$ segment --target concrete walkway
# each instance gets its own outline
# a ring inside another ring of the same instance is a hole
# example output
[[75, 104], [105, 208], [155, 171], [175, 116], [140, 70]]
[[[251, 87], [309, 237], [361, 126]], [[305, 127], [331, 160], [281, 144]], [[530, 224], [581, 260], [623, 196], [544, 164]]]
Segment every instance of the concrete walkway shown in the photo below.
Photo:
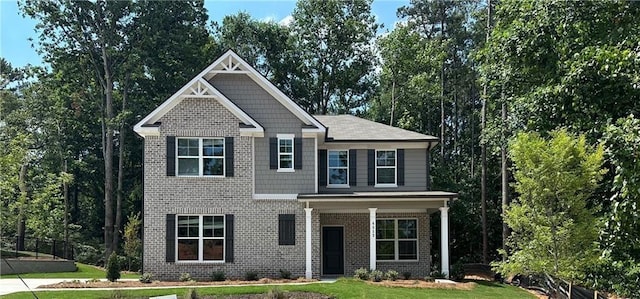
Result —
[[[319, 283], [332, 283], [336, 281], [335, 279], [317, 281], [313, 282], [305, 282], [299, 283], [295, 282], [289, 283], [250, 284], [228, 285], [205, 285], [183, 286], [164, 286], [134, 287], [112, 288], [57, 288], [53, 289], [39, 288], [40, 286], [75, 280], [86, 281], [91, 279], [75, 279], [71, 278], [61, 279], [55, 279], [24, 279], [24, 283], [19, 279], [0, 279], [0, 296], [18, 292], [27, 292], [31, 290], [35, 292], [44, 291], [54, 291], [73, 290], [77, 291], [90, 290], [116, 290], [157, 289], [186, 288], [200, 288], [223, 287], [261, 286], [290, 285], [303, 285]], [[118, 281], [135, 281], [138, 279], [121, 279]], [[102, 281], [106, 281], [106, 279], [101, 279]]]

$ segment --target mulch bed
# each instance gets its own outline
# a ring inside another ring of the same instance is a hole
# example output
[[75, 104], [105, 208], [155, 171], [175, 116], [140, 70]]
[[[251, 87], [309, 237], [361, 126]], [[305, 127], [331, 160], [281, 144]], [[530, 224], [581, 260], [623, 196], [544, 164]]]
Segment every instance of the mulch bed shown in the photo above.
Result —
[[140, 287], [167, 287], [174, 286], [178, 287], [193, 286], [204, 286], [227, 285], [247, 285], [264, 284], [287, 283], [300, 283], [313, 282], [318, 280], [301, 278], [293, 280], [264, 278], [256, 281], [251, 281], [229, 280], [218, 282], [205, 282], [191, 281], [185, 282], [163, 281], [154, 281], [150, 283], [143, 283], [139, 281], [118, 281], [114, 282], [104, 281], [90, 281], [84, 282], [76, 280], [71, 280], [53, 284], [40, 286], [39, 288], [117, 288]]
[[471, 290], [475, 288], [477, 284], [473, 282], [457, 282], [453, 284], [449, 283], [443, 283], [429, 282], [422, 280], [400, 280], [392, 281], [386, 280], [379, 282], [374, 282], [368, 281], [367, 283], [371, 285], [375, 285], [389, 287], [421, 288], [438, 289], [444, 289], [467, 290]]

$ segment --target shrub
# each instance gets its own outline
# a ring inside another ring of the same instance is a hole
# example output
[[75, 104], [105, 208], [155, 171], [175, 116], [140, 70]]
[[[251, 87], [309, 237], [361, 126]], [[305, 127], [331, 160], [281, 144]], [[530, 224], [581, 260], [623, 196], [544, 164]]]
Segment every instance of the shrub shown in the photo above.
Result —
[[434, 277], [428, 276], [427, 276], [423, 279], [427, 282], [433, 282], [435, 281]]
[[379, 270], [374, 270], [372, 271], [371, 271], [369, 275], [370, 275], [370, 279], [375, 282], [379, 282], [383, 280], [385, 276], [383, 272]]
[[212, 271], [211, 277], [212, 281], [224, 281], [226, 280], [226, 276], [224, 272], [222, 271], [214, 271], [213, 273]]
[[464, 279], [465, 275], [464, 268], [463, 264], [459, 261], [458, 261], [451, 266], [450, 277], [452, 280], [459, 281]]
[[406, 271], [402, 273], [403, 279], [405, 280], [409, 280], [411, 277], [411, 272]]
[[258, 273], [255, 271], [247, 271], [244, 276], [244, 277], [246, 281], [257, 281], [258, 279]]
[[388, 270], [386, 273], [386, 279], [393, 281], [396, 281], [398, 279], [399, 273], [397, 271], [393, 270]]
[[281, 269], [279, 270], [280, 276], [283, 279], [291, 279], [291, 277], [292, 273], [290, 271], [283, 269]]
[[431, 272], [429, 276], [433, 278], [439, 279], [444, 278], [447, 276], [442, 272], [435, 270]]
[[179, 279], [179, 281], [183, 282], [187, 282], [194, 281], [189, 273], [181, 273]]
[[369, 271], [365, 268], [360, 268], [354, 271], [354, 277], [363, 280], [368, 280], [369, 278]]
[[95, 283], [100, 282], [100, 280], [96, 278], [92, 278], [88, 280], [87, 279], [86, 283]]
[[106, 277], [110, 282], [114, 282], [121, 278], [120, 269], [120, 267], [117, 254], [115, 251], [110, 254], [107, 264], [106, 271]]
[[195, 289], [188, 289], [185, 294], [183, 298], [188, 299], [197, 299], [199, 298], [197, 293]]
[[97, 265], [104, 265], [104, 251], [101, 250], [89, 245], [78, 245], [74, 248], [75, 254], [75, 258], [76, 262], [79, 262], [84, 264]]
[[140, 278], [139, 279], [140, 282], [145, 283], [151, 283], [152, 281], [153, 276], [152, 273], [147, 273], [149, 272], [142, 274]]
[[287, 297], [285, 292], [276, 287], [277, 288], [274, 288], [270, 289], [264, 298], [267, 299], [286, 299]]

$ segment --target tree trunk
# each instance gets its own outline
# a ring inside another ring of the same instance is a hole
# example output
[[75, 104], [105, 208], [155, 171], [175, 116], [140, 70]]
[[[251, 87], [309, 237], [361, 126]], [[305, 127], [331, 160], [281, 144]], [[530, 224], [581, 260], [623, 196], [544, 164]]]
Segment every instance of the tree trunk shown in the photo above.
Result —
[[[506, 143], [506, 127], [507, 109], [506, 104], [503, 99], [501, 110], [502, 110], [502, 124], [501, 133], [502, 137], [501, 148], [501, 163], [502, 189], [502, 213], [504, 218], [509, 203], [508, 198], [508, 171], [507, 166]], [[507, 239], [509, 234], [509, 230], [508, 226], [506, 222], [503, 217], [502, 228], [502, 246], [505, 253], [503, 256], [503, 260], [506, 260], [507, 244]]]
[[395, 83], [396, 85], [395, 77], [392, 82], [391, 101], [391, 108], [390, 121], [389, 125], [392, 126], [393, 126], [394, 119], [395, 105]]
[[[442, 61], [441, 68], [441, 82], [440, 105], [441, 114], [440, 117], [440, 128], [441, 130], [440, 135], [441, 139], [440, 152], [441, 165], [443, 166], [445, 165], [445, 161], [444, 157], [445, 153], [445, 114], [444, 107], [445, 85], [445, 65], [446, 57], [444, 57]], [[440, 34], [441, 42], [444, 42], [445, 10], [445, 5], [443, 2], [441, 10], [441, 20]]]
[[[126, 121], [122, 120], [120, 127], [119, 135], [118, 139], [119, 143], [119, 150], [118, 173], [117, 183], [116, 202], [116, 213], [113, 234], [113, 248], [117, 250], [120, 237], [120, 233], [119, 229], [122, 222], [122, 199], [124, 191], [123, 190], [124, 164], [125, 143]], [[129, 79], [129, 75], [127, 75], [123, 90], [121, 112], [125, 112], [128, 94], [127, 84]]]
[[[483, 253], [483, 263], [488, 264], [488, 244], [487, 221], [486, 211], [487, 183], [487, 167], [486, 146], [486, 142], [482, 141], [481, 144], [481, 203], [482, 225]], [[486, 134], [486, 125], [488, 86], [485, 82], [483, 89], [482, 111], [481, 122], [482, 135]], [[488, 11], [487, 24], [486, 41], [488, 44], [491, 30], [491, 18], [492, 14], [491, 0], [487, 0]]]
[[18, 209], [17, 230], [17, 235], [18, 235], [16, 247], [19, 251], [25, 250], [26, 218], [25, 211], [27, 203], [28, 193], [28, 189], [26, 181], [27, 169], [27, 163], [23, 162], [20, 169], [19, 176], [20, 201]]
[[110, 71], [108, 55], [106, 51], [106, 46], [103, 41], [102, 46], [102, 59], [104, 71], [105, 91], [105, 117], [106, 126], [104, 152], [105, 186], [104, 194], [105, 212], [105, 226], [104, 230], [105, 234], [105, 257], [108, 258], [113, 250], [118, 249], [112, 245], [117, 243], [113, 237], [114, 222], [113, 199], [113, 135], [114, 131], [112, 122], [113, 118], [113, 83]]
[[[64, 258], [69, 258], [68, 252], [69, 238], [69, 186], [66, 177], [63, 180], [63, 186], [64, 208]], [[67, 161], [68, 160], [64, 159], [63, 164], [63, 169], [65, 176], [68, 172], [68, 168]]]

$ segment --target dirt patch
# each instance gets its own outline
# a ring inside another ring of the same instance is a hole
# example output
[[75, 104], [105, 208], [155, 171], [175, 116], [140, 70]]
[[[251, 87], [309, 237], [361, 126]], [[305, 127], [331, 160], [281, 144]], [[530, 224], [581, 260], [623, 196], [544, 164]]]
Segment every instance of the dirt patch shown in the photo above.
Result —
[[371, 285], [375, 285], [389, 287], [419, 288], [442, 289], [468, 290], [471, 290], [475, 288], [477, 284], [473, 282], [467, 282], [463, 283], [457, 282], [453, 284], [447, 283], [443, 283], [429, 282], [422, 280], [402, 280], [390, 281], [386, 280], [386, 281], [377, 282], [373, 282], [369, 281], [367, 283]]
[[150, 283], [143, 283], [139, 281], [118, 281], [114, 282], [104, 281], [89, 281], [85, 282], [74, 280], [66, 281], [54, 284], [40, 286], [39, 288], [108, 288], [149, 287], [167, 287], [174, 286], [178, 287], [193, 286], [204, 286], [227, 285], [244, 285], [267, 284], [294, 283], [304, 283], [318, 281], [311, 279], [300, 278], [293, 280], [263, 278], [257, 281], [251, 281], [229, 280], [218, 282], [201, 282], [195, 281], [183, 282], [161, 281], [154, 281]]

